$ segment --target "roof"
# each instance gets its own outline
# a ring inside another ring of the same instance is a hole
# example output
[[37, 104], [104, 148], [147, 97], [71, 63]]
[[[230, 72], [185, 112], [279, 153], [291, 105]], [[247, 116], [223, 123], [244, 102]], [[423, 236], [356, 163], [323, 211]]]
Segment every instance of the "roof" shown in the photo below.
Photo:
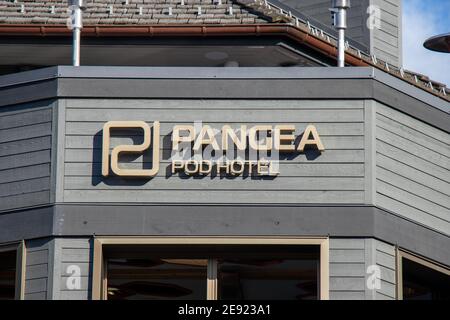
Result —
[[[84, 0], [86, 9], [83, 13], [83, 25], [140, 25], [163, 24], [236, 24], [267, 23], [269, 19], [265, 19], [251, 12], [242, 6], [230, 0], [102, 0], [88, 1]], [[0, 24], [42, 24], [65, 25], [68, 17], [68, 0], [0, 0]]]
[[[99, 35], [98, 28], [112, 26], [118, 27], [141, 26], [182, 26], [186, 25], [205, 26], [269, 25], [282, 24], [289, 26], [289, 30], [294, 28], [306, 35], [296, 39], [304, 43], [306, 38], [320, 41], [306, 42], [314, 48], [318, 49], [313, 43], [327, 45], [334, 50], [325, 50], [326, 54], [335, 55], [337, 44], [335, 37], [301, 17], [297, 17], [291, 12], [277, 6], [266, 0], [93, 0], [85, 0], [86, 9], [83, 14], [83, 23], [85, 27], [97, 27], [95, 33]], [[0, 0], [0, 34], [9, 32], [7, 27], [17, 26], [17, 28], [33, 25], [46, 26], [65, 26], [68, 18], [67, 0]], [[434, 81], [423, 75], [402, 69], [389, 64], [347, 43], [346, 54], [346, 60], [352, 65], [373, 66], [443, 99], [450, 101], [450, 91], [445, 84]], [[290, 36], [296, 35], [300, 32], [290, 32]], [[2, 31], [2, 27], [6, 27], [6, 31]], [[48, 33], [40, 31], [40, 35]], [[154, 34], [152, 29], [149, 33]]]

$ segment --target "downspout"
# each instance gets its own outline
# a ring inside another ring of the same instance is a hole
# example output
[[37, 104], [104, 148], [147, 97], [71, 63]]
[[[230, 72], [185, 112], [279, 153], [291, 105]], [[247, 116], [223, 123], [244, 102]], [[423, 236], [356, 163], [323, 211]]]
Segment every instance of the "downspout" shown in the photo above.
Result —
[[333, 23], [334, 27], [338, 30], [338, 67], [345, 67], [345, 31], [347, 28], [347, 11], [350, 7], [350, 0], [332, 0], [332, 8], [331, 10], [333, 14]]
[[72, 66], [80, 66], [80, 40], [82, 25], [82, 9], [84, 11], [83, 0], [69, 0], [69, 9], [71, 13], [70, 16], [70, 20], [68, 24], [69, 29], [72, 29], [73, 34], [72, 53]]

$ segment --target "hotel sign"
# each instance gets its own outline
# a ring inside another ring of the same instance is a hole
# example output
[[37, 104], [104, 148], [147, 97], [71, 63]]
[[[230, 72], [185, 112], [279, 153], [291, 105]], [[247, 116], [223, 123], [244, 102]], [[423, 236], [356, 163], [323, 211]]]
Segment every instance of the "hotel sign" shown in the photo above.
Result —
[[[180, 172], [190, 175], [227, 174], [237, 176], [242, 174], [246, 171], [259, 176], [275, 176], [279, 174], [278, 167], [281, 154], [292, 153], [302, 153], [309, 148], [313, 148], [320, 153], [325, 150], [315, 126], [310, 124], [305, 128], [304, 132], [298, 136], [295, 135], [296, 127], [290, 124], [276, 125], [258, 125], [250, 127], [242, 124], [238, 129], [234, 129], [229, 125], [224, 125], [219, 129], [199, 123], [192, 125], [175, 125], [172, 131], [170, 164], [172, 174]], [[127, 177], [153, 177], [158, 173], [160, 165], [160, 125], [158, 121], [153, 122], [153, 133], [149, 124], [143, 121], [109, 121], [103, 126], [102, 161], [102, 175], [106, 177], [110, 175], [110, 171], [118, 176]], [[141, 129], [143, 133], [143, 142], [139, 144], [114, 146], [110, 156], [111, 130]], [[143, 154], [147, 152], [152, 152], [152, 168], [132, 169], [120, 167], [119, 156], [126, 154]]]

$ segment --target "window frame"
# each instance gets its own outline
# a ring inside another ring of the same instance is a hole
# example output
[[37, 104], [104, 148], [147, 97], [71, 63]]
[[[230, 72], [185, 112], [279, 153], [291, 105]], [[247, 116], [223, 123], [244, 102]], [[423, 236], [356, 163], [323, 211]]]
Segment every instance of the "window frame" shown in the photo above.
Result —
[[[323, 237], [306, 238], [302, 237], [199, 237], [95, 237], [93, 246], [94, 250], [93, 257], [92, 300], [107, 300], [107, 287], [106, 258], [103, 253], [104, 246], [121, 245], [216, 245], [299, 245], [316, 245], [320, 246], [320, 254], [319, 286], [320, 290], [319, 295], [320, 300], [329, 300], [329, 237]], [[217, 269], [217, 259], [208, 259], [207, 278], [207, 300], [217, 300], [218, 296]]]
[[403, 300], [403, 264], [402, 260], [403, 258], [411, 261], [438, 272], [442, 273], [450, 277], [450, 268], [426, 258], [413, 253], [404, 249], [397, 248], [396, 252], [397, 264], [397, 300]]
[[26, 250], [25, 241], [21, 240], [23, 241], [4, 244], [0, 244], [0, 253], [5, 252], [16, 251], [16, 262], [15, 283], [15, 295], [14, 300], [24, 300], [25, 288], [26, 259]]

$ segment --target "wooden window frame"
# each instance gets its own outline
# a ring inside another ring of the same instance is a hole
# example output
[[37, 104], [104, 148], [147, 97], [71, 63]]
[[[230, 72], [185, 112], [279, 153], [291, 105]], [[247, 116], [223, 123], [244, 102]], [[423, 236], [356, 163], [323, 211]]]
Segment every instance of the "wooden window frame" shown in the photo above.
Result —
[[13, 243], [3, 244], [0, 245], [0, 253], [3, 252], [16, 251], [16, 262], [15, 283], [15, 300], [24, 300], [25, 286], [26, 259], [26, 248], [25, 243], [22, 239], [22, 241]]
[[[106, 300], [107, 296], [107, 279], [105, 258], [103, 254], [103, 247], [111, 245], [299, 245], [316, 245], [320, 246], [320, 269], [319, 286], [320, 290], [319, 294], [320, 300], [329, 300], [329, 237], [313, 237], [309, 238], [297, 237], [214, 237], [95, 237], [94, 242], [92, 289], [92, 300]], [[207, 300], [215, 300], [218, 298], [217, 274], [216, 259], [209, 259], [207, 273]]]
[[403, 266], [402, 259], [404, 258], [428, 268], [444, 274], [450, 277], [450, 269], [443, 265], [421, 256], [400, 248], [397, 248], [396, 252], [397, 264], [397, 300], [403, 300]]

